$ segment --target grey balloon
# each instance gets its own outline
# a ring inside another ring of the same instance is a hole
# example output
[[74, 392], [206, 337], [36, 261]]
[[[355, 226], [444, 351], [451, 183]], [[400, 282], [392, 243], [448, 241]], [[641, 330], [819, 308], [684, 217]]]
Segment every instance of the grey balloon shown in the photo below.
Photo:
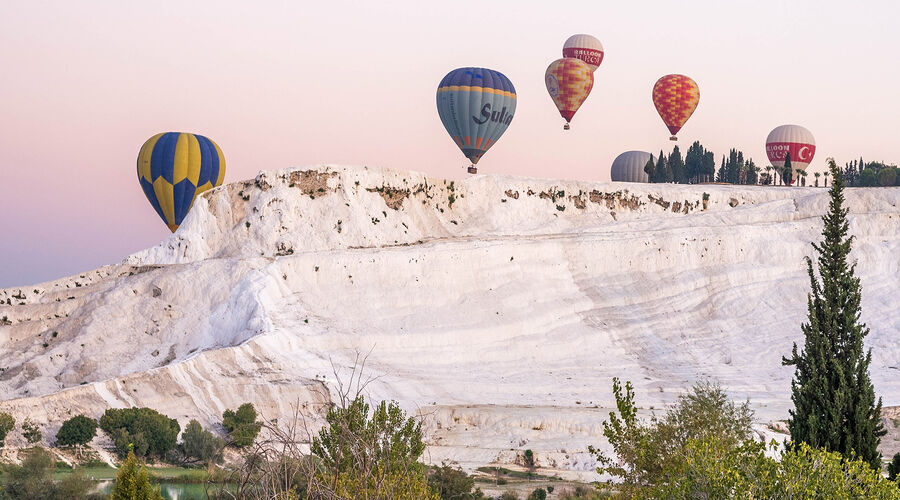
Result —
[[613, 162], [611, 168], [611, 180], [617, 182], [631, 182], [648, 183], [649, 179], [648, 175], [644, 170], [645, 165], [652, 157], [651, 153], [640, 151], [627, 151], [617, 156]]

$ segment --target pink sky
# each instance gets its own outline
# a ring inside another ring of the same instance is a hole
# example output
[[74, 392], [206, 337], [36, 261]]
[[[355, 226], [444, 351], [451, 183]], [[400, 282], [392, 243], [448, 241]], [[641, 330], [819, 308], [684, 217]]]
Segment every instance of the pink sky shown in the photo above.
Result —
[[[733, 146], [763, 164], [765, 135], [778, 124], [795, 123], [810, 128], [817, 140], [817, 154], [810, 170], [822, 170], [825, 158], [900, 161], [899, 35], [900, 2], [757, 1], [753, 2], [565, 2], [566, 10], [550, 2], [495, 1], [436, 3], [411, 1], [365, 2], [3, 2], [0, 6], [0, 273], [0, 287], [24, 285], [92, 269], [159, 242], [169, 233], [139, 189], [134, 165], [141, 143], [159, 131], [200, 132], [219, 143], [227, 159], [226, 182], [253, 177], [260, 170], [323, 163], [355, 164], [424, 171], [437, 176], [462, 178], [466, 161], [447, 136], [437, 116], [434, 95], [437, 84], [448, 71], [459, 66], [484, 66], [504, 72], [519, 92], [517, 114], [506, 134], [479, 164], [480, 172], [607, 181], [611, 162], [622, 150], [671, 150], [667, 132], [650, 101], [651, 86], [661, 75], [678, 72], [691, 76], [701, 87], [701, 105], [679, 135], [682, 149], [697, 139], [720, 156]], [[582, 32], [598, 36], [607, 51], [591, 94], [567, 132], [543, 85], [543, 73], [570, 34]]]

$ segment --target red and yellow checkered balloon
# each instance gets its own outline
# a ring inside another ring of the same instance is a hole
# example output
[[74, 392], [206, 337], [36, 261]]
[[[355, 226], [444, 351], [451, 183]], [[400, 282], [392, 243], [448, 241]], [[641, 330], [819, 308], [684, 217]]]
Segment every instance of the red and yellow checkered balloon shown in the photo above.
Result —
[[655, 107], [672, 135], [671, 140], [677, 140], [676, 135], [695, 110], [699, 102], [699, 88], [695, 81], [686, 76], [677, 74], [665, 75], [657, 81], [653, 88], [652, 96]]
[[590, 93], [594, 81], [592, 68], [580, 59], [572, 58], [561, 58], [550, 64], [545, 73], [545, 82], [548, 92], [556, 105], [561, 115], [567, 122], [566, 128], [577, 111]]

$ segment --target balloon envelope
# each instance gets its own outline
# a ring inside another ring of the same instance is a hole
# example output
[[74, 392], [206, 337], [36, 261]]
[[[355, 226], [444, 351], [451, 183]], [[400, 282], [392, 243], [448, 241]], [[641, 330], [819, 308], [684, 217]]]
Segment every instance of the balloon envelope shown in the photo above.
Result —
[[474, 165], [499, 139], [507, 129], [513, 118], [516, 108], [517, 99], [514, 86], [506, 76], [499, 72], [486, 68], [466, 67], [456, 69], [447, 74], [439, 84], [436, 97], [438, 113], [445, 128], [462, 152]]
[[672, 135], [671, 140], [677, 140], [676, 135], [695, 110], [699, 102], [699, 87], [692, 79], [686, 76], [677, 74], [665, 75], [657, 81], [653, 88], [652, 95], [653, 102], [660, 116]]
[[802, 126], [794, 125], [782, 125], [772, 130], [766, 140], [766, 150], [767, 156], [772, 165], [779, 168], [783, 168], [788, 152], [791, 158], [791, 165], [794, 170], [805, 170], [814, 157], [816, 149], [815, 140], [811, 132]]
[[644, 169], [646, 165], [652, 158], [651, 153], [640, 151], [627, 151], [617, 156], [612, 164], [610, 173], [612, 181], [619, 182], [632, 182], [649, 183], [649, 176]]
[[604, 55], [604, 50], [600, 41], [591, 35], [583, 34], [577, 34], [569, 37], [564, 44], [562, 54], [564, 58], [577, 58], [588, 64], [592, 71], [596, 70], [602, 62]]
[[225, 173], [225, 160], [221, 150], [214, 142], [203, 136], [189, 133], [168, 132], [155, 135], [146, 141], [140, 150], [137, 162], [137, 172], [140, 184], [147, 199], [172, 232], [176, 230], [190, 209], [197, 195], [222, 184]]
[[545, 73], [545, 82], [547, 90], [562, 116], [568, 124], [590, 93], [593, 85], [593, 73], [590, 67], [583, 61], [573, 58], [563, 58], [555, 61], [549, 65]]

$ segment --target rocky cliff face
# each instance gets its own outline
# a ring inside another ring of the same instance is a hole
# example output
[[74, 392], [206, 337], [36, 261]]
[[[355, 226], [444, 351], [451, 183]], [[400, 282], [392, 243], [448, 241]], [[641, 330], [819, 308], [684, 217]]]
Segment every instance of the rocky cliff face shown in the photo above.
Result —
[[[0, 292], [0, 410], [40, 422], [49, 438], [70, 414], [100, 415], [107, 407], [149, 406], [180, 419], [216, 424], [223, 410], [251, 400], [267, 418], [287, 418], [298, 404], [320, 409], [339, 374], [353, 364], [358, 352], [368, 353], [369, 395], [376, 399], [395, 399], [426, 416], [430, 460], [453, 459], [467, 466], [514, 460], [518, 450], [532, 448], [543, 466], [588, 473], [593, 466], [585, 447], [601, 442], [600, 425], [613, 402], [609, 382], [614, 375], [635, 382], [639, 403], [659, 408], [696, 380], [711, 377], [755, 404], [761, 426], [787, 417], [791, 371], [779, 362], [800, 337], [808, 285], [803, 257], [811, 254], [828, 198], [824, 189], [598, 183], [485, 176], [454, 183], [411, 172], [324, 166], [316, 168], [262, 173], [254, 180], [225, 185], [201, 196], [178, 232], [157, 246], [126, 258], [123, 263], [52, 282]], [[900, 295], [900, 189], [848, 190], [854, 248], [864, 292], [863, 318], [871, 327], [872, 377], [887, 406], [900, 403], [898, 332]]]

